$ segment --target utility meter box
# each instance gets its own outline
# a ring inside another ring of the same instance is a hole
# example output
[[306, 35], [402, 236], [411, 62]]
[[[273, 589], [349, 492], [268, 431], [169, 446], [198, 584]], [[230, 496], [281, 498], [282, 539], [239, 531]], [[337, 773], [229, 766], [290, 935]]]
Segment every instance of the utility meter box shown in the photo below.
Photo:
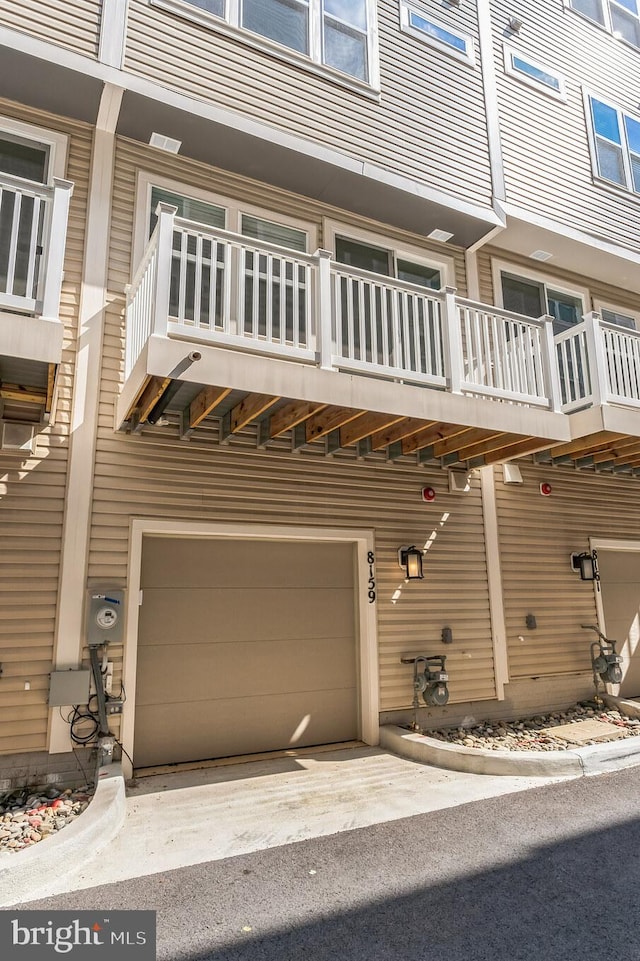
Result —
[[82, 669], [76, 670], [70, 670], [51, 672], [50, 677], [49, 706], [54, 707], [73, 705], [86, 705], [89, 699], [91, 671]]
[[88, 591], [87, 643], [91, 647], [99, 646], [108, 642], [122, 643], [124, 638], [124, 590], [107, 588], [93, 588]]

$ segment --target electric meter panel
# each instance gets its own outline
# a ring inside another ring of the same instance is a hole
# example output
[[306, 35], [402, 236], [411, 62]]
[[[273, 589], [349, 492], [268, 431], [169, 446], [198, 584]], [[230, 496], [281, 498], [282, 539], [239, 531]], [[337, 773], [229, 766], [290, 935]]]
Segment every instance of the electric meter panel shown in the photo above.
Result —
[[97, 588], [88, 591], [88, 608], [87, 641], [90, 646], [96, 646], [108, 642], [122, 643], [124, 636], [124, 593], [121, 589]]

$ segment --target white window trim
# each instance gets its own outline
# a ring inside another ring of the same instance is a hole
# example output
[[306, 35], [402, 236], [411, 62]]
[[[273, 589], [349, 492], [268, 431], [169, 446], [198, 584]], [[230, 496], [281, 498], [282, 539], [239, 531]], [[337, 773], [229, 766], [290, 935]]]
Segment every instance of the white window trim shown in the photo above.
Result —
[[346, 222], [342, 222], [323, 218], [323, 247], [332, 252], [332, 259], [335, 260], [335, 248], [337, 236], [371, 245], [388, 251], [392, 251], [396, 259], [403, 259], [440, 270], [442, 275], [442, 287], [449, 286], [455, 286], [455, 263], [454, 258], [409, 243], [399, 242], [382, 233], [379, 233], [353, 226]]
[[[604, 25], [589, 17], [581, 11], [572, 6], [572, 0], [563, 0], [564, 8], [579, 17], [584, 21], [594, 27], [606, 33], [616, 41], [622, 43], [629, 48], [636, 51], [640, 51], [640, 46], [632, 43], [625, 38], [617, 35], [614, 31], [608, 0], [603, 0], [603, 9], [605, 22]], [[632, 16], [631, 11], [627, 11]]]
[[36, 144], [41, 144], [49, 150], [49, 159], [46, 184], [51, 185], [54, 178], [64, 179], [66, 174], [68, 146], [69, 140], [67, 135], [6, 117], [0, 115], [0, 136], [5, 133]]
[[594, 298], [593, 303], [593, 310], [601, 314], [602, 310], [608, 310], [628, 317], [634, 321], [636, 331], [640, 331], [640, 309], [632, 309], [618, 305], [613, 304], [608, 301]]
[[310, 45], [310, 55], [302, 54], [298, 52], [240, 26], [239, 9], [240, 0], [225, 0], [226, 17], [219, 17], [193, 5], [186, 0], [146, 0], [150, 5], [163, 9], [175, 15], [236, 39], [246, 45], [276, 57], [349, 89], [379, 99], [380, 89], [378, 25], [377, 18], [377, 3], [373, 0], [366, 0], [368, 24], [367, 37], [367, 59], [369, 71], [369, 81], [362, 81], [322, 62], [322, 26], [319, 6], [311, 8]]
[[[622, 119], [625, 114], [640, 123], [640, 116], [618, 106], [606, 98], [590, 90], [583, 89], [583, 95], [585, 115], [593, 178], [600, 185], [606, 186], [617, 192], [621, 192], [626, 196], [640, 197], [640, 191], [635, 189], [630, 159], [630, 150], [627, 138], [626, 127]], [[598, 101], [615, 110], [618, 116], [622, 141], [621, 145], [626, 184], [619, 184], [602, 176], [599, 172], [596, 137], [590, 101], [591, 98]]]
[[[400, 26], [402, 31], [416, 38], [437, 50], [471, 66], [475, 66], [475, 50], [473, 38], [467, 34], [434, 17], [428, 12], [406, 2], [400, 2]], [[466, 52], [461, 51], [416, 28], [411, 25], [409, 16], [412, 12], [464, 41], [466, 45]]]
[[591, 295], [589, 289], [585, 287], [566, 286], [562, 280], [552, 275], [546, 274], [530, 268], [511, 263], [507, 261], [492, 259], [492, 276], [495, 305], [500, 308], [504, 309], [501, 277], [503, 273], [544, 285], [545, 289], [549, 288], [572, 297], [579, 298], [582, 302], [582, 311], [583, 315], [588, 312], [591, 301]]
[[307, 236], [307, 253], [314, 253], [318, 247], [317, 227], [312, 223], [280, 213], [275, 208], [264, 208], [210, 192], [198, 187], [162, 176], [158, 176], [148, 170], [139, 170], [137, 177], [134, 221], [133, 274], [141, 260], [148, 242], [148, 227], [151, 210], [151, 191], [154, 186], [191, 198], [224, 208], [226, 212], [225, 229], [236, 234], [241, 234], [241, 215], [245, 214], [303, 231]]
[[[526, 53], [505, 43], [503, 45], [504, 65], [505, 73], [522, 83], [533, 88], [538, 92], [548, 95], [554, 99], [565, 102], [567, 98], [565, 81], [563, 76], [551, 68], [532, 58]], [[545, 72], [558, 81], [559, 85], [559, 91], [542, 82], [518, 70], [512, 62], [513, 55], [526, 61], [535, 68]]]

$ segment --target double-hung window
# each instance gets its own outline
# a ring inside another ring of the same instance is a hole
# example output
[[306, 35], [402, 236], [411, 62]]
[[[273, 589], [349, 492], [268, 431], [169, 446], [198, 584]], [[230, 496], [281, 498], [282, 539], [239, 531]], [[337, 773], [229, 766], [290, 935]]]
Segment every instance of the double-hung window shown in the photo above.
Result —
[[[375, 0], [149, 0], [155, 4], [188, 16], [189, 7], [199, 21], [215, 27], [216, 19], [266, 42], [289, 51], [295, 55], [323, 65], [371, 86], [376, 81], [374, 56]], [[198, 17], [194, 8], [211, 16]]]
[[565, 0], [571, 8], [605, 28], [615, 36], [635, 46], [640, 48], [640, 0]]
[[603, 179], [619, 185], [640, 194], [640, 121], [609, 104], [589, 95], [589, 108], [595, 158], [595, 167], [597, 175]]
[[554, 333], [559, 333], [581, 322], [585, 309], [585, 293], [563, 289], [550, 282], [530, 276], [524, 276], [501, 269], [499, 276], [502, 304], [505, 309], [525, 316], [537, 318], [548, 314], [554, 318]]

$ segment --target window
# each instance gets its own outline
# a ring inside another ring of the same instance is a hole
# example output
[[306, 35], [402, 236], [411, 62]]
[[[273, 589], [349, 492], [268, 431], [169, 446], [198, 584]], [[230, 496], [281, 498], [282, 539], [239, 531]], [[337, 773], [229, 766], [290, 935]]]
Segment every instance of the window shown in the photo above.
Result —
[[516, 275], [501, 271], [500, 276], [500, 284], [504, 309], [530, 317], [540, 317], [547, 314], [554, 318], [554, 332], [559, 333], [580, 322], [585, 311], [584, 299], [581, 294], [561, 290], [543, 281]]
[[47, 179], [48, 159], [49, 152], [47, 146], [23, 141], [0, 132], [0, 173], [39, 183], [45, 183]]
[[640, 194], [640, 121], [610, 105], [593, 97], [589, 97], [590, 116], [592, 130], [596, 172], [599, 177]]
[[405, 3], [401, 3], [401, 29], [405, 32], [410, 33], [427, 43], [445, 52], [471, 63], [474, 63], [474, 50], [472, 38], [437, 21]]
[[179, 208], [176, 215], [197, 223], [222, 229], [226, 226], [226, 209], [221, 207], [158, 187], [154, 185], [151, 190], [150, 217], [149, 236], [153, 232], [157, 219], [155, 211], [159, 202], [163, 202]]
[[505, 70], [508, 74], [538, 89], [542, 88], [545, 92], [554, 94], [561, 99], [565, 99], [565, 87], [563, 78], [558, 74], [512, 49], [504, 45]]
[[149, 0], [154, 4], [213, 26], [239, 28], [252, 36], [260, 46], [264, 40], [268, 43], [270, 52], [274, 52], [273, 44], [292, 55], [330, 68], [345, 76], [370, 85], [377, 83], [374, 54], [376, 0]]
[[616, 38], [621, 39], [635, 46], [640, 48], [640, 0], [565, 0], [572, 9], [600, 25], [613, 34]]
[[627, 309], [615, 307], [610, 305], [605, 305], [598, 301], [594, 301], [594, 310], [599, 312], [604, 322], [618, 325], [618, 326], [633, 330], [639, 329], [638, 318], [640, 315], [632, 312]]
[[374, 246], [338, 236], [335, 240], [335, 259], [339, 263], [417, 284], [427, 288], [439, 290], [443, 285], [441, 271], [438, 267], [433, 267], [397, 257], [394, 251]]

